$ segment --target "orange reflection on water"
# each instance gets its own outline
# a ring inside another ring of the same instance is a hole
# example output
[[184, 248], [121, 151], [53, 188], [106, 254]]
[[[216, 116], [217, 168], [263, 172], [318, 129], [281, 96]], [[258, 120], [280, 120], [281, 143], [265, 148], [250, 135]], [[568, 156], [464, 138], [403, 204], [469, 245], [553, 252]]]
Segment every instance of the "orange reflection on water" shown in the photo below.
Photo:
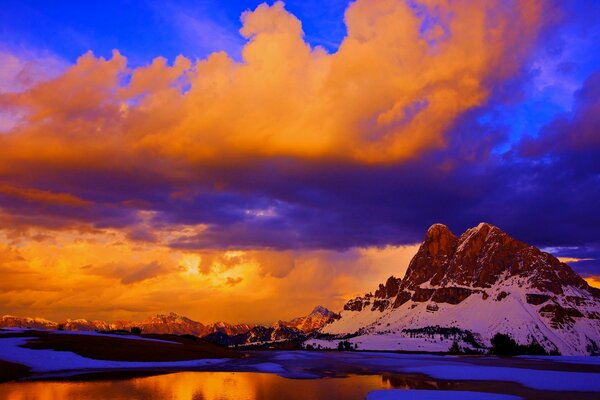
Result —
[[10, 400], [106, 399], [189, 400], [234, 400], [279, 399], [293, 400], [300, 399], [364, 399], [368, 391], [391, 387], [390, 383], [379, 375], [363, 376], [352, 376], [344, 378], [304, 379], [287, 379], [273, 374], [229, 372], [181, 372], [171, 374], [139, 378], [82, 382], [19, 382], [0, 384], [0, 398]]

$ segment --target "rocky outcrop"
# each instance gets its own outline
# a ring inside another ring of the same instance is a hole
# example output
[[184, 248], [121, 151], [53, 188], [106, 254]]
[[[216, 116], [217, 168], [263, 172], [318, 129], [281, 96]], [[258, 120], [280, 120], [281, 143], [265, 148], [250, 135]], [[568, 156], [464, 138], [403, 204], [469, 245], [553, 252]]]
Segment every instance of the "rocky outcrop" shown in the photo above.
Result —
[[496, 301], [501, 301], [503, 300], [511, 294], [505, 291], [501, 291], [497, 294], [496, 299]]
[[527, 303], [535, 305], [539, 305], [544, 303], [550, 300], [552, 296], [541, 294], [531, 294], [527, 293], [526, 296]]
[[412, 297], [412, 301], [417, 302], [426, 302], [430, 300], [433, 295], [435, 291], [435, 289], [423, 289], [419, 287], [415, 287], [414, 289], [414, 293]]
[[412, 296], [411, 292], [407, 291], [403, 291], [399, 292], [395, 300], [393, 307], [396, 308], [407, 302], [411, 300]]
[[568, 308], [563, 307], [559, 304], [549, 304], [542, 307], [539, 311], [541, 315], [545, 317], [550, 318], [552, 326], [555, 328], [563, 328], [567, 325], [571, 325], [575, 322], [575, 318], [580, 318], [584, 316], [580, 311], [574, 308]]
[[380, 284], [378, 289], [375, 292], [375, 297], [377, 298], [388, 299], [394, 297], [398, 294], [402, 280], [392, 276], [386, 281], [385, 285]]
[[475, 292], [475, 291], [467, 288], [453, 287], [445, 287], [436, 289], [432, 297], [432, 301], [439, 303], [458, 304]]

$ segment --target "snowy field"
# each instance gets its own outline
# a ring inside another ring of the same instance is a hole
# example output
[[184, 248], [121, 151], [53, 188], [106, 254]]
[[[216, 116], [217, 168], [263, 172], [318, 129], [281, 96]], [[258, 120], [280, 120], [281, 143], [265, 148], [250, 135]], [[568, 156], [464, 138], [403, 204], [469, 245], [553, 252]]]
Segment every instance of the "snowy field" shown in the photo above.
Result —
[[209, 365], [225, 361], [220, 359], [206, 359], [185, 361], [167, 362], [130, 362], [120, 361], [98, 360], [87, 358], [71, 352], [48, 350], [36, 350], [20, 347], [23, 343], [24, 345], [29, 338], [0, 338], [0, 360], [21, 364], [31, 367], [33, 372], [49, 372], [83, 370], [122, 369], [136, 369], [152, 367], [177, 368], [188, 368]]
[[443, 392], [431, 390], [405, 390], [391, 389], [389, 390], [383, 390], [371, 391], [366, 398], [368, 400], [396, 400], [400, 399], [413, 400], [519, 400], [520, 397], [509, 395], [494, 394], [478, 392], [452, 391]]

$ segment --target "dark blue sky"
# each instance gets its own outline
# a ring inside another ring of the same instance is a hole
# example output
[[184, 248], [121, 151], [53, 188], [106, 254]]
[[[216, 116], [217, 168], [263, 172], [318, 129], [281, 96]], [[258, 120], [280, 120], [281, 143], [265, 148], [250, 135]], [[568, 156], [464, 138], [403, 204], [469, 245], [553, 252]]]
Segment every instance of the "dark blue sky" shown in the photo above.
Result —
[[[224, 50], [237, 58], [245, 41], [238, 31], [241, 27], [240, 16], [244, 11], [253, 10], [263, 1], [226, 1], [212, 0], [190, 1], [151, 1], [129, 0], [89, 1], [18, 1], [6, 0], [0, 12], [0, 30], [5, 45], [49, 50], [72, 62], [84, 52], [91, 50], [98, 56], [109, 57], [113, 49], [118, 49], [129, 58], [132, 65], [147, 63], [159, 55], [172, 60], [180, 54], [190, 58], [203, 58], [215, 51]], [[307, 42], [322, 46], [334, 52], [345, 34], [343, 17], [348, 1], [286, 1], [286, 8], [302, 20]]]

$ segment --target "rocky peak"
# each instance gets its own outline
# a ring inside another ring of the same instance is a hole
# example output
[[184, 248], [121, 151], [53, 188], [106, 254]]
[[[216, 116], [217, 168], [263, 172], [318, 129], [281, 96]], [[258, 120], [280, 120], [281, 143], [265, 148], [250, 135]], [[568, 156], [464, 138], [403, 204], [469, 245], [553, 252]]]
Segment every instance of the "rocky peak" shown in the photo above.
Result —
[[311, 313], [306, 316], [296, 318], [290, 321], [280, 321], [273, 326], [281, 326], [290, 327], [306, 333], [314, 332], [333, 320], [339, 318], [339, 315], [322, 306], [318, 306], [313, 309]]
[[497, 227], [486, 223], [481, 223], [477, 227], [467, 230], [458, 240], [457, 247], [454, 255], [450, 261], [445, 277], [438, 282], [432, 281], [432, 284], [439, 284], [443, 286], [458, 285], [470, 286], [478, 288], [488, 288], [495, 284], [501, 279], [516, 277], [526, 278], [532, 287], [543, 292], [551, 292], [555, 294], [562, 294], [564, 286], [571, 286], [585, 289], [589, 289], [588, 284], [568, 266], [549, 254], [515, 239]]
[[468, 229], [458, 238], [444, 225], [436, 224], [429, 228], [424, 241], [410, 263], [405, 277], [402, 282], [402, 288], [412, 290], [427, 282], [433, 287], [467, 286], [477, 288], [486, 288], [495, 284], [501, 277], [522, 276], [530, 277], [540, 290], [549, 290], [556, 293], [561, 292], [560, 285], [554, 275], [560, 273], [566, 280], [566, 284], [582, 287], [582, 279], [552, 256], [513, 238], [496, 226], [483, 222], [475, 227]]
[[435, 276], [443, 276], [449, 259], [451, 258], [456, 248], [457, 242], [457, 237], [452, 233], [448, 227], [442, 224], [434, 224], [427, 230], [424, 241], [421, 245], [417, 253], [410, 262], [404, 281], [407, 288], [412, 288], [426, 282], [431, 280]]
[[427, 231], [425, 237], [425, 242], [448, 242], [457, 238], [451, 230], [450, 230], [448, 226], [438, 223], [434, 223], [436, 224], [431, 225]]
[[448, 265], [445, 276], [440, 276], [431, 284], [454, 284], [479, 287], [488, 287], [494, 283], [502, 272], [510, 272], [517, 263], [516, 254], [529, 246], [514, 239], [497, 227], [486, 223], [481, 223], [476, 227], [469, 229], [459, 237], [454, 254]]
[[189, 318], [185, 317], [173, 312], [166, 314], [157, 314], [153, 317], [150, 317], [142, 323], [192, 323], [196, 322], [189, 319]]
[[455, 236], [446, 225], [434, 224], [428, 230], [423, 241], [408, 267], [405, 277], [401, 279], [390, 277], [385, 284], [380, 284], [374, 296], [368, 295], [351, 300], [344, 306], [345, 310], [360, 311], [364, 308], [382, 311], [391, 307], [398, 307], [411, 300], [418, 303], [431, 301], [439, 303], [458, 304], [475, 293], [487, 296], [486, 290], [497, 285], [511, 285], [515, 279], [535, 292], [561, 295], [567, 291], [566, 286], [583, 290], [597, 297], [599, 292], [592, 288], [568, 266], [549, 254], [515, 239], [497, 227], [487, 223], [482, 223], [464, 232], [460, 237]]
[[[452, 244], [448, 245], [448, 241], [436, 232], [428, 233], [425, 241], [411, 262], [402, 286], [410, 290], [425, 282], [431, 275], [430, 286], [446, 288], [468, 287], [480, 289], [490, 288], [501, 280], [516, 277], [525, 279], [531, 287], [540, 291], [563, 294], [563, 286], [570, 286], [590, 291], [589, 285], [568, 266], [549, 254], [515, 239], [499, 228], [487, 223], [481, 223], [475, 227], [467, 230]], [[442, 227], [434, 226], [436, 231], [443, 231]], [[431, 251], [444, 248], [444, 253]], [[423, 267], [425, 273], [415, 270]]]
[[328, 316], [329, 317], [335, 315], [335, 313], [325, 307], [321, 306], [316, 306], [311, 312], [309, 315], [313, 316], [316, 315]]

